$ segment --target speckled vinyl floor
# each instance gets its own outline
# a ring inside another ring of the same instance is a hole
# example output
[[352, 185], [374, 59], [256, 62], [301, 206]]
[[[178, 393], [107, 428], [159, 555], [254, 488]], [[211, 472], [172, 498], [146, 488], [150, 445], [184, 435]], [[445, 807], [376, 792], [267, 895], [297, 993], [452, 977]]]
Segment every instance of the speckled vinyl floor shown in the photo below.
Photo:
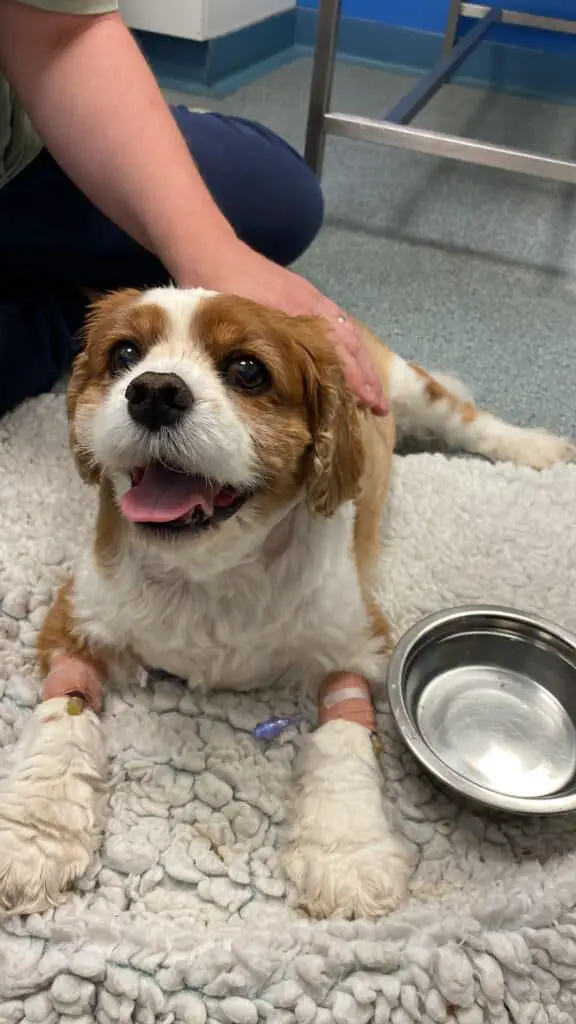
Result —
[[[433, 368], [453, 371], [469, 381], [478, 400], [520, 423], [538, 422], [561, 432], [576, 433], [576, 188], [345, 140], [328, 141], [324, 177], [327, 217], [323, 232], [298, 268], [335, 299], [368, 322], [398, 351]], [[426, 126], [558, 155], [576, 155], [576, 121], [574, 108], [451, 85], [443, 90], [417, 120]], [[261, 120], [302, 149], [311, 66], [310, 58], [301, 58], [213, 105], [215, 109]], [[380, 117], [410, 84], [410, 79], [374, 68], [338, 64], [333, 109]], [[167, 94], [169, 99], [205, 107], [205, 100]]]

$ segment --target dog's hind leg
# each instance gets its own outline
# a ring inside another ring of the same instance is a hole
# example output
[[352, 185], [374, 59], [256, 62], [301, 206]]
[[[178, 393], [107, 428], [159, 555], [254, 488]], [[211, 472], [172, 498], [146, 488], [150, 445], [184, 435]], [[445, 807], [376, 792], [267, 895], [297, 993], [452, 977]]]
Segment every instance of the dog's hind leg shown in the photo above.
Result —
[[573, 461], [576, 457], [576, 447], [569, 441], [539, 428], [524, 428], [510, 424], [490, 413], [477, 408], [470, 395], [461, 383], [448, 375], [429, 373], [416, 364], [407, 362], [395, 354], [390, 354], [387, 366], [387, 379], [390, 402], [395, 415], [398, 434], [411, 437], [419, 441], [439, 441], [451, 449], [481, 455], [493, 461], [508, 461], [538, 469], [543, 469], [557, 462]]

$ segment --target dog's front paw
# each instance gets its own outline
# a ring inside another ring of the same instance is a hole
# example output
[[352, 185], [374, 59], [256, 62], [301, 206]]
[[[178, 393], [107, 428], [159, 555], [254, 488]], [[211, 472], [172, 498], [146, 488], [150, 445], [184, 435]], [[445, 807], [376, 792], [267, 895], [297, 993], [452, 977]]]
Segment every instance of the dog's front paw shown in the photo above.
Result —
[[65, 892], [87, 870], [96, 844], [106, 763], [99, 722], [95, 714], [84, 709], [80, 715], [67, 714], [68, 699], [56, 698], [42, 704], [33, 712], [15, 752], [15, 765], [0, 787], [0, 915], [40, 912], [61, 902]]
[[77, 839], [68, 840], [65, 834], [58, 836], [50, 834], [43, 823], [34, 821], [35, 812], [24, 803], [18, 816], [19, 820], [13, 820], [7, 816], [5, 806], [0, 807], [0, 916], [15, 914], [31, 914], [43, 911], [62, 902], [66, 891], [82, 876], [89, 866], [92, 854], [91, 849]]
[[298, 905], [313, 918], [375, 918], [388, 914], [402, 902], [406, 895], [409, 870], [405, 852], [392, 834], [370, 842], [339, 842], [337, 848], [314, 842], [303, 842], [291, 844], [284, 853], [284, 865], [287, 874], [295, 884], [298, 894]]
[[374, 756], [370, 735], [364, 727], [349, 722], [335, 721], [326, 724], [310, 737], [302, 753], [297, 767], [296, 796], [288, 841], [283, 856], [285, 871], [296, 887], [299, 905], [313, 917], [378, 917], [396, 908], [406, 895], [408, 879], [411, 872], [410, 859], [402, 841], [392, 831], [383, 806], [381, 775]]

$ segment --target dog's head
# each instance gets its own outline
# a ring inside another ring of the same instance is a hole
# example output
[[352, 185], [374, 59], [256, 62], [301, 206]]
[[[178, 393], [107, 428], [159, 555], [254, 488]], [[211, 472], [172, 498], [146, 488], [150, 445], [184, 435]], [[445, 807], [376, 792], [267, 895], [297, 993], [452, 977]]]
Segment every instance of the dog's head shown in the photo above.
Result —
[[75, 364], [67, 398], [71, 445], [81, 476], [90, 483], [104, 482], [127, 527], [149, 544], [226, 544], [279, 520], [300, 500], [306, 500], [312, 513], [329, 517], [339, 505], [357, 496], [363, 465], [360, 413], [344, 382], [341, 366], [320, 320], [288, 316], [246, 300], [197, 290], [162, 288], [143, 293], [119, 292], [96, 303], [89, 318], [83, 350]]

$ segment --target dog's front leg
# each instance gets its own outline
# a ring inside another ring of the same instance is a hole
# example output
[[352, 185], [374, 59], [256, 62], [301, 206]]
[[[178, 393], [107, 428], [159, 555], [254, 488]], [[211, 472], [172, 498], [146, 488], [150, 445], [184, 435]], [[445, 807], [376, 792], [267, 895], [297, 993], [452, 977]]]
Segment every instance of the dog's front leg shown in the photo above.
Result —
[[391, 828], [383, 801], [383, 782], [374, 746], [374, 716], [368, 683], [362, 677], [346, 673], [330, 676], [320, 691], [320, 726], [306, 741], [296, 766], [295, 796], [287, 844], [284, 853], [285, 870], [297, 888], [300, 906], [313, 917], [378, 917], [393, 910], [405, 896], [410, 867], [407, 849]]
[[0, 913], [34, 913], [61, 902], [63, 893], [87, 870], [98, 839], [107, 764], [99, 715], [104, 668], [72, 634], [66, 615], [67, 593], [62, 591], [50, 613], [39, 641], [39, 661], [45, 675], [42, 701], [31, 714], [14, 752], [11, 771], [0, 787]]

